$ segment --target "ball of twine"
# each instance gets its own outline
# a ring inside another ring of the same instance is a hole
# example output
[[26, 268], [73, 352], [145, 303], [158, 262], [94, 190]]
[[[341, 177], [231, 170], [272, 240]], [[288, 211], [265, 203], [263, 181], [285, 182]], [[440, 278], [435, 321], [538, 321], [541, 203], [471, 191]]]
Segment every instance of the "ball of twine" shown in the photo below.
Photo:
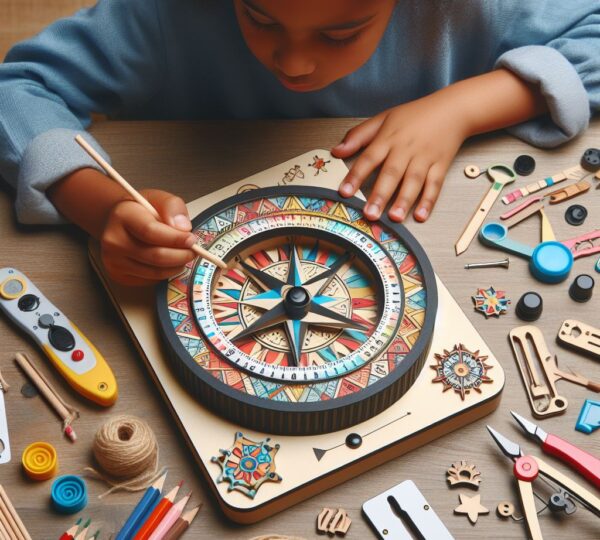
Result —
[[85, 470], [102, 479], [113, 487], [99, 497], [103, 497], [116, 490], [138, 491], [147, 488], [158, 475], [159, 448], [155, 435], [148, 423], [138, 417], [123, 415], [111, 418], [100, 427], [95, 436], [92, 449], [94, 457], [102, 472], [97, 471], [89, 466]]

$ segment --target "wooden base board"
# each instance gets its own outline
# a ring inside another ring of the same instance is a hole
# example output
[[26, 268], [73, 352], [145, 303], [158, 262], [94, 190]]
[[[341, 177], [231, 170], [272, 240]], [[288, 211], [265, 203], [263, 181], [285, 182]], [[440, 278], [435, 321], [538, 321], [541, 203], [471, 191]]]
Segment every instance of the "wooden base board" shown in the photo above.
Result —
[[[439, 305], [435, 331], [428, 359], [415, 384], [398, 402], [375, 417], [346, 430], [314, 436], [272, 436], [272, 443], [281, 445], [276, 457], [277, 472], [283, 477], [281, 483], [264, 483], [253, 500], [237, 491], [227, 491], [227, 484], [215, 482], [221, 468], [210, 459], [218, 455], [219, 449], [231, 447], [236, 432], [241, 431], [252, 440], [260, 440], [270, 435], [254, 432], [226, 421], [197, 403], [183, 388], [170, 370], [163, 345], [160, 341], [155, 313], [153, 288], [132, 289], [120, 286], [109, 280], [102, 267], [98, 246], [92, 243], [90, 247], [90, 258], [180, 429], [202, 473], [226, 516], [236, 522], [246, 524], [258, 521], [420, 446], [446, 433], [488, 414], [498, 406], [504, 382], [504, 372], [494, 356], [441, 281], [437, 279]], [[242, 190], [288, 183], [308, 184], [313, 174], [308, 165], [316, 154], [328, 160], [327, 171], [319, 171], [318, 185], [335, 189], [347, 171], [343, 162], [332, 157], [324, 150], [314, 150], [190, 203], [190, 215], [196, 215], [199, 210]], [[436, 373], [431, 367], [435, 362], [433, 355], [459, 344], [488, 357], [486, 361], [492, 381], [467, 394], [464, 399], [451, 389], [444, 392], [443, 384], [431, 382]], [[344, 444], [348, 433], [358, 433], [364, 442], [353, 450]], [[319, 459], [314, 449], [328, 450]]]

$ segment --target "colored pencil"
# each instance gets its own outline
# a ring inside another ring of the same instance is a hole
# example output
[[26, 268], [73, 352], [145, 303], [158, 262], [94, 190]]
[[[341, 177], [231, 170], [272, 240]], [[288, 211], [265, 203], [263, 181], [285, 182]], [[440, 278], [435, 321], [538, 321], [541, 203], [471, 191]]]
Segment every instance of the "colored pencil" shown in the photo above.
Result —
[[18, 540], [32, 540], [22, 521], [16, 511], [2, 485], [0, 485], [0, 514], [4, 515], [9, 526], [8, 531], [13, 533]]
[[160, 501], [160, 497], [167, 473], [165, 473], [148, 488], [136, 506], [119, 532], [115, 540], [131, 540], [150, 515]]
[[191, 495], [191, 491], [189, 494], [181, 499], [175, 504], [170, 509], [150, 536], [149, 540], [162, 540], [166, 534], [172, 527], [181, 515]]
[[134, 540], [148, 540], [152, 533], [173, 505], [173, 502], [182, 483], [175, 487], [161, 500], [137, 533], [134, 537]]
[[190, 526], [196, 515], [203, 505], [201, 504], [196, 507], [184, 513], [175, 523], [171, 529], [165, 535], [162, 540], [178, 540]]
[[[161, 217], [153, 206], [102, 157], [80, 134], [75, 137], [76, 142], [103, 168], [109, 177], [115, 181], [137, 202], [152, 214], [155, 219], [162, 221]], [[220, 259], [208, 251], [195, 243], [191, 248], [197, 255], [205, 258], [214, 264], [226, 270], [228, 266]]]
[[79, 518], [75, 524], [65, 532], [63, 533], [59, 539], [60, 540], [73, 540], [79, 529], [80, 524], [83, 518]]
[[88, 520], [80, 532], [75, 536], [74, 540], [85, 540], [87, 535], [88, 529], [91, 523], [91, 519], [88, 519]]

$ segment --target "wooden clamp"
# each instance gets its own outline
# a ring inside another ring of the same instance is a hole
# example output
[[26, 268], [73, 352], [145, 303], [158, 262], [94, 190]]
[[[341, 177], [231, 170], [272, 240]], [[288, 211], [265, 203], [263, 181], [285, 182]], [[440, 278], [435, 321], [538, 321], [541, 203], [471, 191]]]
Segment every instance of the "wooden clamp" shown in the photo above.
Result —
[[558, 369], [557, 357], [549, 351], [541, 331], [536, 326], [528, 325], [511, 329], [509, 333], [509, 338], [530, 404], [534, 417], [542, 418], [563, 413], [568, 405], [568, 400], [557, 392], [556, 382], [562, 379], [585, 387], [595, 392], [600, 392], [600, 382], [594, 381], [573, 372], [569, 373]]

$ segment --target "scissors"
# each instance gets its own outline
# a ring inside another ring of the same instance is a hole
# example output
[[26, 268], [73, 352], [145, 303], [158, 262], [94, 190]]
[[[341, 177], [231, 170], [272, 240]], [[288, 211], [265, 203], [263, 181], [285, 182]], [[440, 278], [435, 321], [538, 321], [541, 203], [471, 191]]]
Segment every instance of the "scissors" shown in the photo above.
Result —
[[567, 492], [568, 496], [578, 502], [600, 518], [600, 499], [586, 489], [546, 463], [541, 458], [530, 455], [525, 455], [518, 444], [508, 439], [488, 425], [487, 429], [504, 454], [515, 462], [513, 472], [517, 480], [523, 511], [525, 516], [530, 540], [543, 540], [536, 508], [532, 482], [541, 475], [541, 479], [546, 479], [557, 484]]

